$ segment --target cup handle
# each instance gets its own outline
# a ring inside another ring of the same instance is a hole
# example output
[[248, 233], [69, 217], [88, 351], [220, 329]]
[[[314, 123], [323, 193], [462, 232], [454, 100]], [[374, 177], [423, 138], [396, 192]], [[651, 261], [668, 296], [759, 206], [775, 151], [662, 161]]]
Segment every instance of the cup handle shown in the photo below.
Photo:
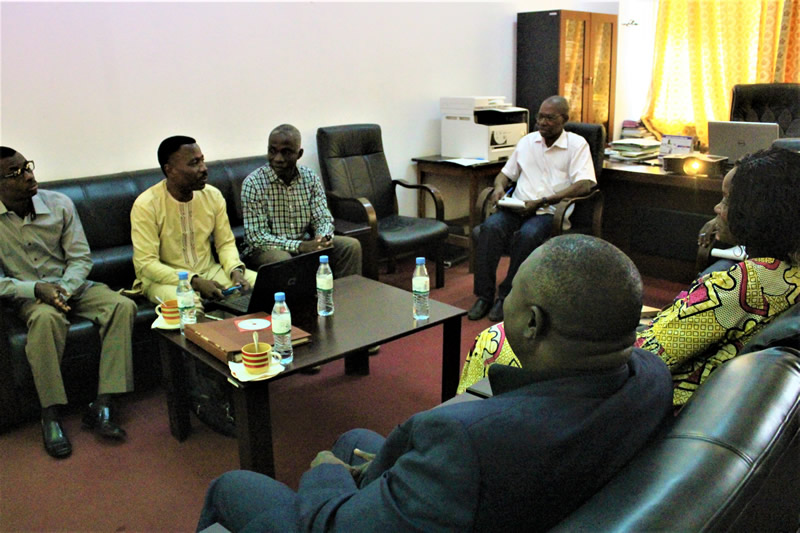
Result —
[[159, 304], [155, 306], [155, 311], [158, 316], [162, 316], [161, 311], [161, 305]]

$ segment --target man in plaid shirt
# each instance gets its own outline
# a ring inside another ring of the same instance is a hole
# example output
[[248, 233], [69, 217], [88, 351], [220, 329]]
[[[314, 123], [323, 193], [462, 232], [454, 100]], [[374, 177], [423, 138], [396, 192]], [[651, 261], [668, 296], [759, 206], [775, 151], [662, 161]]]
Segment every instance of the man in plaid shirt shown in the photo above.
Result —
[[310, 168], [296, 165], [298, 160], [303, 154], [300, 132], [292, 125], [285, 124], [277, 127], [270, 133], [268, 149], [268, 164], [255, 170], [244, 180], [241, 194], [245, 231], [245, 249], [242, 256], [249, 268], [256, 269], [261, 265], [284, 260], [298, 254], [329, 248], [334, 277], [361, 274], [362, 256], [361, 247], [358, 239], [342, 236], [334, 236], [333, 218], [329, 210], [321, 180]]

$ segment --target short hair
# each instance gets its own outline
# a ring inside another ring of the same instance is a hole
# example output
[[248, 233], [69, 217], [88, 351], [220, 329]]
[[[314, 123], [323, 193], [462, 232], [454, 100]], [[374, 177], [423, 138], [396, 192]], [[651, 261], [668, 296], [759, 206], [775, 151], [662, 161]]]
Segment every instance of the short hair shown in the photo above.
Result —
[[270, 133], [270, 137], [274, 134], [280, 134], [296, 138], [299, 145], [302, 141], [300, 131], [294, 126], [290, 124], [281, 124], [273, 129]]
[[750, 256], [772, 257], [797, 263], [800, 252], [800, 233], [797, 226], [800, 221], [800, 153], [780, 148], [770, 148], [742, 158], [737, 164], [732, 178], [728, 204], [727, 218], [730, 231], [740, 244], [746, 247]]
[[163, 140], [159, 146], [157, 153], [158, 161], [163, 173], [166, 175], [165, 168], [164, 168], [171, 155], [178, 151], [182, 145], [195, 144], [196, 140], [191, 137], [178, 135], [169, 137]]
[[4, 146], [0, 146], [0, 159], [4, 159], [12, 157], [17, 154], [16, 150], [12, 148]]
[[555, 105], [560, 114], [564, 116], [566, 121], [569, 121], [569, 114], [570, 110], [568, 101], [565, 97], [558, 95], [553, 96], [549, 97], [543, 102], [549, 102]]
[[539, 247], [540, 256], [531, 282], [539, 299], [538, 304], [549, 314], [552, 327], [563, 335], [576, 339], [587, 340], [614, 340], [633, 335], [640, 319], [643, 294], [643, 287], [641, 277], [635, 265], [621, 250], [604, 240], [584, 234], [572, 234], [551, 238]]

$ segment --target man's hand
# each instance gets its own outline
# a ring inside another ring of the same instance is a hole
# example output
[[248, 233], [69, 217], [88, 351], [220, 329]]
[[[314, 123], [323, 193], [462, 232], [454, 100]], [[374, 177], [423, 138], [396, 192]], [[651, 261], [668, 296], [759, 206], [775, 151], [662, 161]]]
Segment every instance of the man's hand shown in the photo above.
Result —
[[44, 303], [48, 304], [65, 313], [70, 311], [71, 309], [67, 302], [71, 296], [64, 288], [57, 284], [45, 282], [37, 282], [34, 287], [34, 291], [36, 298]]
[[301, 241], [298, 251], [301, 253], [306, 253], [324, 249], [332, 247], [332, 237], [325, 236], [321, 236], [314, 239], [307, 240]]
[[715, 217], [704, 224], [699, 233], [697, 242], [698, 246], [707, 247], [715, 240], [717, 239], [719, 230], [717, 223], [717, 218]]
[[324, 464], [334, 464], [343, 466], [348, 470], [356, 483], [359, 484], [364, 474], [374, 458], [375, 454], [368, 453], [356, 448], [353, 452], [355, 455], [365, 460], [365, 462], [357, 466], [353, 466], [346, 463], [335, 456], [332, 452], [327, 450], [319, 452], [311, 464], [311, 468]]
[[504, 195], [505, 197], [506, 191], [501, 187], [495, 186], [490, 198], [491, 205], [495, 206]]
[[247, 292], [252, 288], [250, 284], [246, 279], [244, 273], [241, 269], [237, 268], [232, 271], [230, 276], [233, 283], [233, 285], [240, 285], [241, 289], [240, 288], [241, 292]]
[[193, 290], [200, 293], [201, 297], [205, 299], [221, 299], [223, 296], [222, 292], [223, 286], [217, 282], [213, 280], [204, 279], [198, 276], [192, 277], [191, 284]]
[[535, 215], [538, 209], [546, 204], [545, 198], [540, 198], [538, 199], [525, 201], [525, 207], [517, 211], [521, 216], [526, 218]]

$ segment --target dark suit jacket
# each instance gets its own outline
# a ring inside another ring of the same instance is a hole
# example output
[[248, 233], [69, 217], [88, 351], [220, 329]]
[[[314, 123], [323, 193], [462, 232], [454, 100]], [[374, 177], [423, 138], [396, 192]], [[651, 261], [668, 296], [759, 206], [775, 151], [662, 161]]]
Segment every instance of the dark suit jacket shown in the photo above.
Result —
[[298, 496], [301, 529], [317, 531], [376, 531], [384, 533], [404, 531], [533, 531], [549, 529], [603, 486], [647, 442], [671, 408], [672, 391], [670, 374], [663, 362], [651, 353], [636, 349], [630, 362], [616, 370], [537, 382], [527, 371], [494, 364], [489, 375], [495, 396], [487, 400], [467, 402], [419, 413], [395, 429], [386, 440], [358, 488], [347, 470], [338, 465], [321, 465], [306, 472], [301, 479]]

